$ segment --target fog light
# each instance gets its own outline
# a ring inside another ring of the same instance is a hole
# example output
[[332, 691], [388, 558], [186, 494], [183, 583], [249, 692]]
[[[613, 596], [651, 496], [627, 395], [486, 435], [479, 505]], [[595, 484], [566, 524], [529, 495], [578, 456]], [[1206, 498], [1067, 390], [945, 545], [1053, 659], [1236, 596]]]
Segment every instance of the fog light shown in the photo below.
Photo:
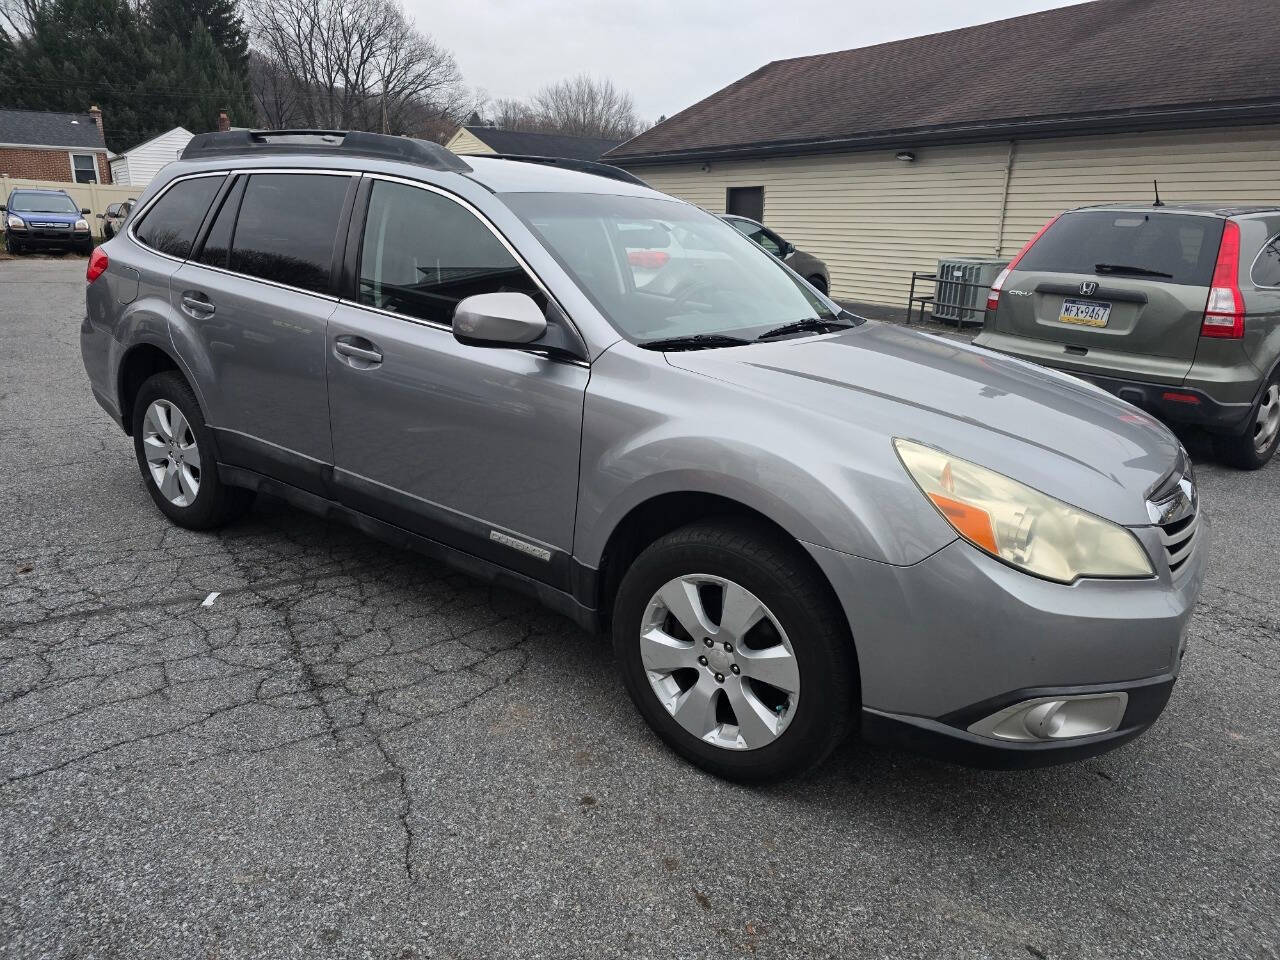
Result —
[[1005, 708], [969, 726], [968, 731], [977, 735], [1005, 740], [1029, 742], [1059, 740], [1108, 733], [1117, 729], [1122, 721], [1127, 705], [1127, 692], [1037, 698], [1020, 702]]

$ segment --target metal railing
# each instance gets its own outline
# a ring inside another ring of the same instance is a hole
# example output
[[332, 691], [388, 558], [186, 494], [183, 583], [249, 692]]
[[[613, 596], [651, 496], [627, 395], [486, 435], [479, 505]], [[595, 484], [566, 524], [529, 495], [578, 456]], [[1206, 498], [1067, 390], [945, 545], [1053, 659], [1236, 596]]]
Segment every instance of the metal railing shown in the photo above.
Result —
[[[965, 324], [980, 324], [984, 321], [986, 297], [991, 285], [941, 277], [936, 272], [913, 272], [909, 292], [907, 320], [908, 324], [915, 322], [915, 313], [919, 311], [919, 322], [924, 322], [926, 308], [938, 323], [954, 323], [958, 329]], [[933, 293], [917, 293], [917, 287], [919, 283], [933, 284]], [[950, 316], [945, 318], [936, 316], [938, 306], [946, 308]]]

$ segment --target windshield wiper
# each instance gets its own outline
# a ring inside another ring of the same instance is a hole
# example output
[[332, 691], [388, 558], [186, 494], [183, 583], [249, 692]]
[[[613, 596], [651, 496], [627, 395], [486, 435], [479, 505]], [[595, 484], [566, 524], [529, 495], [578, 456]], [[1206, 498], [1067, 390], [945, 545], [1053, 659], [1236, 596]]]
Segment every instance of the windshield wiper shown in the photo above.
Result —
[[671, 350], [689, 350], [742, 345], [754, 342], [742, 338], [719, 334], [694, 334], [640, 342], [639, 346], [649, 349], [666, 351]]
[[1095, 272], [1102, 274], [1125, 274], [1157, 278], [1172, 279], [1173, 274], [1137, 266], [1100, 263], [1095, 265]]
[[829, 319], [815, 318], [808, 318], [782, 325], [771, 329], [760, 335], [755, 339], [758, 341], [789, 334], [809, 331], [826, 332], [833, 329], [843, 329], [853, 326], [854, 324], [834, 318]]

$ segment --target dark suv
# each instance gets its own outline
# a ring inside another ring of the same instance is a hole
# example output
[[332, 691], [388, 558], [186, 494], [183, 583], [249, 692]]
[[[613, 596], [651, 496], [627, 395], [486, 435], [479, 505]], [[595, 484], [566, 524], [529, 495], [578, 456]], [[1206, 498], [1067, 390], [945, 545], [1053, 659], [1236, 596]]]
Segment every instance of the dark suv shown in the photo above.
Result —
[[984, 328], [975, 343], [1078, 375], [1172, 423], [1200, 426], [1212, 434], [1217, 452], [1224, 461], [1244, 469], [1258, 469], [1273, 457], [1280, 433], [1280, 207], [1116, 206], [1072, 210], [1052, 220], [1027, 245], [991, 287]]

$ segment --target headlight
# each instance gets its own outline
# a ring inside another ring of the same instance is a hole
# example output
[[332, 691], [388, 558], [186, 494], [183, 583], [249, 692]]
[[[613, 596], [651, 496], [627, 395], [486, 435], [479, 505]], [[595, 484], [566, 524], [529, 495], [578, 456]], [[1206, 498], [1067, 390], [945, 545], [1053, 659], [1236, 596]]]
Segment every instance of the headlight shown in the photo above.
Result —
[[27, 228], [24, 220], [17, 216], [10, 215], [7, 219], [7, 224], [10, 229], [21, 230]]
[[77, 220], [74, 225], [74, 230], [79, 231], [88, 231], [89, 226], [86, 220], [82, 218]]
[[1067, 584], [1081, 577], [1137, 578], [1155, 575], [1145, 550], [1130, 530], [1057, 500], [995, 472], [910, 440], [894, 439], [894, 445], [909, 474], [942, 515], [963, 539], [993, 556], [1034, 575]]

